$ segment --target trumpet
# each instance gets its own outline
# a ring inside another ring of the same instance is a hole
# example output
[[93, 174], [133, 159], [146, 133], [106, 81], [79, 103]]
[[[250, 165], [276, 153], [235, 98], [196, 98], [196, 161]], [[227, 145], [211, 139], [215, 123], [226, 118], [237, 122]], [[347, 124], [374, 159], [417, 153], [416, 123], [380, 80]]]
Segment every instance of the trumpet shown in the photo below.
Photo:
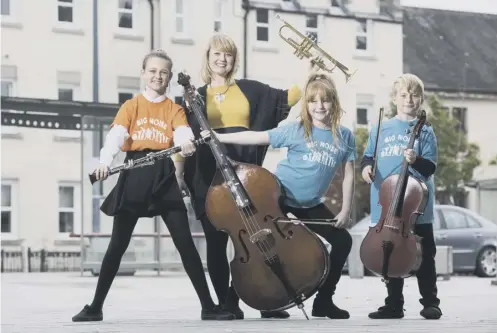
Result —
[[[347, 67], [335, 59], [317, 45], [314, 38], [306, 36], [301, 33], [290, 24], [284, 20], [278, 15], [275, 16], [285, 24], [279, 28], [279, 36], [295, 49], [294, 55], [296, 55], [299, 59], [310, 58], [317, 56], [318, 60], [313, 60], [313, 63], [323, 70], [332, 73], [337, 67], [344, 73], [347, 83], [357, 70], [358, 69], [351, 70]], [[291, 37], [285, 37], [282, 32], [286, 28], [288, 29], [296, 35], [301, 40], [296, 40]], [[331, 62], [327, 64], [323, 58]], [[314, 49], [314, 52], [310, 50]]]

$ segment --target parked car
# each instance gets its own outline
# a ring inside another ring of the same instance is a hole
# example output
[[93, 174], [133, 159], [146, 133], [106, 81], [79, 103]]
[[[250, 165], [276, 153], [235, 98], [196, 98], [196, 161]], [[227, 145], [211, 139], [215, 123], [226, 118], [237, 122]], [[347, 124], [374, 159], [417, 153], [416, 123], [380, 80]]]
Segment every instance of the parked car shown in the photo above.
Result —
[[[435, 205], [435, 214], [434, 229], [435, 243], [439, 246], [451, 246], [453, 254], [453, 269], [454, 273], [458, 273], [469, 272], [481, 277], [496, 277], [497, 269], [497, 224], [467, 209], [456, 206], [448, 205]], [[370, 217], [368, 216], [361, 220], [355, 225], [348, 230], [355, 234], [362, 234], [364, 238], [370, 226]]]

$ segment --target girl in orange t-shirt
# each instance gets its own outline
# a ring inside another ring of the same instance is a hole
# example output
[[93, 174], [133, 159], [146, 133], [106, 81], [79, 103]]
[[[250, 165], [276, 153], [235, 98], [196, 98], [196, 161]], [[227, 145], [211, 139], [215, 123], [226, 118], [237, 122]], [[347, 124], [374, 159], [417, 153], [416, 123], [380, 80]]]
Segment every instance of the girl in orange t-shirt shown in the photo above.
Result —
[[[122, 257], [129, 245], [135, 225], [140, 217], [152, 217], [160, 215], [165, 223], [183, 262], [186, 271], [198, 295], [202, 307], [201, 316], [203, 320], [225, 320], [234, 319], [234, 315], [222, 310], [214, 303], [209, 290], [200, 256], [194, 244], [190, 231], [187, 212], [175, 175], [175, 167], [171, 159], [162, 159], [149, 166], [127, 170], [121, 173], [116, 185], [102, 204], [101, 209], [106, 215], [114, 217], [112, 234], [109, 245], [103, 260], [93, 302], [72, 318], [74, 322], [85, 321], [103, 321], [102, 307], [111, 285], [118, 271]], [[142, 77], [146, 84], [145, 91], [122, 105], [115, 118], [100, 154], [100, 165], [95, 171], [98, 181], [108, 178], [108, 169], [116, 154], [121, 150], [126, 152], [126, 160], [144, 157], [149, 152], [166, 149], [178, 144], [182, 147], [181, 156], [190, 156], [195, 150], [193, 143], [194, 136], [188, 124], [183, 108], [164, 96], [172, 75], [172, 62], [165, 52], [159, 50], [150, 53], [145, 57], [142, 67]]]

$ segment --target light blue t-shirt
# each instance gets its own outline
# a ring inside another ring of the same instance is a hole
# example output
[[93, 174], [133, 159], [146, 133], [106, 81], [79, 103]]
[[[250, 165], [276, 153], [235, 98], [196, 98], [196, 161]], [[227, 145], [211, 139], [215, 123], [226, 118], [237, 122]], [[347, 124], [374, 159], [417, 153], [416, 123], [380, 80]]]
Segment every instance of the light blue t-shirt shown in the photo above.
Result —
[[287, 157], [278, 164], [275, 174], [281, 182], [286, 194], [285, 204], [294, 207], [313, 207], [323, 202], [322, 198], [329, 186], [339, 166], [344, 162], [355, 160], [356, 151], [355, 138], [349, 129], [340, 126], [337, 134], [339, 141], [335, 146], [333, 136], [330, 130], [313, 127], [312, 140], [305, 140], [304, 129], [300, 122], [296, 121], [268, 131], [270, 140], [270, 145], [274, 148], [288, 148]]
[[[378, 194], [381, 184], [388, 176], [400, 173], [402, 163], [405, 159], [404, 155], [404, 150], [407, 146], [414, 126], [417, 122], [417, 119], [410, 121], [402, 121], [395, 117], [383, 122], [380, 135], [380, 140], [378, 140], [378, 157], [376, 175], [370, 191], [371, 221], [372, 226], [376, 225], [381, 215], [381, 208]], [[437, 139], [432, 127], [424, 125], [421, 131], [420, 137], [415, 140], [413, 149], [417, 155], [429, 160], [436, 164], [438, 159]], [[417, 224], [429, 223], [433, 223], [434, 217], [434, 198], [435, 194], [434, 185], [434, 179], [433, 175], [428, 178], [424, 177], [410, 166], [409, 167], [412, 176], [424, 182], [428, 189], [428, 201], [425, 208], [424, 215], [420, 215], [416, 221]], [[377, 125], [371, 129], [364, 155], [369, 157], [373, 157], [377, 133]]]

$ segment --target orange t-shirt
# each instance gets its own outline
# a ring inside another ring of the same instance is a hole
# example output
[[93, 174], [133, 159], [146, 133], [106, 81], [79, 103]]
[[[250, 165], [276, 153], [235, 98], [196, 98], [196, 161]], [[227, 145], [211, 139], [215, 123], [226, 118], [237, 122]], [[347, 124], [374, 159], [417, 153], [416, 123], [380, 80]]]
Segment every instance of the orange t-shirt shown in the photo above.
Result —
[[167, 98], [163, 101], [158, 103], [149, 102], [141, 93], [133, 98], [125, 102], [119, 110], [111, 126], [120, 125], [126, 128], [130, 136], [125, 142], [121, 148], [122, 151], [136, 151], [148, 149], [157, 150], [167, 149], [173, 146], [173, 131], [180, 126], [188, 126], [188, 124], [184, 110], [180, 105], [174, 103], [171, 99]]

